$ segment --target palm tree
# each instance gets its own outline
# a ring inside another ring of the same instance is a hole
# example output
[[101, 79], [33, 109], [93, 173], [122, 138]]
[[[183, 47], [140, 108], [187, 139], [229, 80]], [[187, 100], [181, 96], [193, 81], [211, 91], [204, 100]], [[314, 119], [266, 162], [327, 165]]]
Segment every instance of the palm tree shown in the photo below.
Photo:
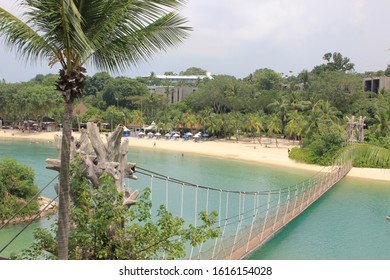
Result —
[[303, 84], [303, 89], [306, 89], [307, 87], [307, 85], [309, 81], [309, 72], [306, 70], [304, 70], [300, 72], [298, 76], [299, 81]]
[[269, 136], [274, 135], [276, 144], [276, 147], [278, 147], [277, 136], [278, 133], [281, 133], [282, 129], [282, 122], [276, 114], [272, 114], [271, 117], [267, 127], [268, 132]]
[[[257, 114], [253, 113], [251, 114], [249, 114], [246, 127], [252, 134], [253, 138], [253, 142], [255, 142], [256, 133], [260, 133], [263, 128], [263, 121], [261, 116]], [[261, 146], [261, 134], [260, 136], [259, 142]]]
[[289, 120], [285, 128], [285, 133], [292, 138], [293, 138], [293, 144], [295, 144], [295, 142], [296, 138], [301, 136], [304, 124], [304, 120], [302, 114], [300, 114], [297, 110], [293, 110], [289, 115]]
[[198, 119], [196, 115], [190, 112], [188, 113], [184, 113], [183, 116], [183, 128], [186, 129], [193, 130], [199, 123]]
[[388, 116], [386, 116], [386, 112], [382, 111], [380, 112], [374, 116], [377, 123], [373, 126], [374, 128], [374, 132], [379, 136], [386, 136], [390, 131], [390, 120]]
[[365, 143], [354, 143], [356, 144], [349, 145], [340, 150], [339, 153], [342, 153], [349, 150], [351, 151], [354, 158], [358, 158], [365, 159], [366, 162], [374, 166], [380, 166], [381, 168], [390, 169], [390, 149], [386, 149], [386, 148], [371, 144]]
[[289, 101], [287, 96], [279, 94], [274, 98], [272, 103], [268, 104], [267, 108], [271, 109], [274, 113], [278, 115], [281, 121], [281, 130], [282, 132], [287, 121], [287, 117], [288, 113], [289, 112], [291, 107], [291, 103]]
[[187, 21], [175, 12], [185, 0], [172, 0], [168, 1], [154, 0], [47, 0], [43, 1], [33, 0], [19, 0], [24, 12], [22, 20], [0, 7], [0, 34], [8, 45], [15, 49], [20, 56], [26, 60], [47, 60], [50, 66], [60, 63], [59, 78], [56, 85], [57, 89], [61, 92], [64, 99], [63, 134], [62, 140], [60, 182], [58, 224], [58, 259], [67, 259], [68, 253], [68, 244], [70, 193], [69, 179], [71, 130], [71, 121], [74, 100], [81, 96], [85, 81], [86, 63], [93, 64], [97, 69], [105, 71], [114, 71], [121, 70], [144, 61], [157, 52], [175, 46], [186, 38], [190, 28], [182, 26]]

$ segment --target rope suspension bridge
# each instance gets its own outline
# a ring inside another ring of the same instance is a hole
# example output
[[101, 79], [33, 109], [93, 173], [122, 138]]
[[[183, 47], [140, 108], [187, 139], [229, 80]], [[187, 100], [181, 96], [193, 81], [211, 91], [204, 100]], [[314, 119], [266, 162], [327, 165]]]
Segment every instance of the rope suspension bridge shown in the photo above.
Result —
[[[332, 166], [328, 166], [309, 179], [294, 185], [274, 190], [254, 192], [236, 191], [227, 190], [203, 186], [187, 182], [160, 174], [137, 166], [138, 180], [151, 189], [152, 211], [156, 213], [159, 205], [164, 204], [173, 215], [182, 217], [187, 223], [196, 226], [201, 222], [197, 214], [202, 211], [209, 213], [214, 210], [218, 212], [218, 221], [213, 225], [220, 230], [220, 235], [216, 238], [196, 247], [188, 245], [186, 259], [243, 259], [266, 242], [280, 230], [317, 200], [348, 173], [352, 167], [352, 151], [348, 149], [337, 157]], [[0, 244], [0, 254], [8, 247], [31, 222], [5, 245]], [[6, 225], [1, 225], [1, 230]]]
[[219, 228], [221, 233], [219, 237], [195, 248], [190, 246], [187, 255], [187, 259], [240, 259], [244, 258], [267, 241], [281, 229], [306, 209], [346, 175], [352, 169], [352, 160], [351, 151], [347, 150], [336, 159], [333, 165], [325, 168], [314, 176], [307, 180], [294, 185], [276, 190], [262, 191], [258, 192], [230, 191], [197, 185], [172, 178], [141, 168], [137, 168], [137, 172], [150, 180], [153, 205], [165, 204], [168, 210], [175, 215], [182, 217], [188, 222], [196, 226], [199, 221], [197, 214], [203, 210], [208, 213], [214, 210], [218, 212], [218, 220], [214, 227]]

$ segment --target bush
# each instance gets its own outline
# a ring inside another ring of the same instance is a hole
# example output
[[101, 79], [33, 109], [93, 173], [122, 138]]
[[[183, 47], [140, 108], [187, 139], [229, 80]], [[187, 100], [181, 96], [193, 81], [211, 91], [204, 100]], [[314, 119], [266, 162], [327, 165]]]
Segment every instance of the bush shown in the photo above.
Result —
[[345, 141], [345, 136], [339, 127], [335, 125], [328, 128], [320, 129], [318, 133], [313, 134], [311, 138], [304, 141], [303, 148], [293, 148], [290, 153], [289, 157], [298, 161], [307, 163], [311, 164], [328, 165], [332, 164], [334, 158], [338, 151], [342, 148]]
[[[0, 218], [6, 219], [13, 215], [17, 211], [26, 204], [26, 200], [28, 200], [38, 192], [38, 188], [34, 183], [35, 174], [32, 169], [28, 166], [20, 164], [15, 159], [4, 159], [0, 161], [0, 211]], [[37, 212], [39, 205], [37, 200], [27, 206], [20, 214], [20, 216], [27, 216]]]
[[307, 149], [295, 147], [293, 148], [292, 148], [289, 154], [289, 157], [299, 162], [308, 163], [312, 164], [315, 163], [315, 158], [316, 158], [314, 154], [310, 149]]

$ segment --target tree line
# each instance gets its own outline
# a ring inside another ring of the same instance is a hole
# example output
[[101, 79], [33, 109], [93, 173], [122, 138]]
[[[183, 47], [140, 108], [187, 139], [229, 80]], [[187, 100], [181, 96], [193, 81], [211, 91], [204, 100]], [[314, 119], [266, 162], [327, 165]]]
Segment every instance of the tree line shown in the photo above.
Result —
[[[80, 101], [84, 103], [88, 109], [86, 113], [80, 116], [80, 122], [86, 122], [92, 120], [98, 123], [108, 123], [112, 128], [120, 124], [136, 124], [140, 126], [154, 122], [163, 133], [180, 128], [188, 131], [196, 129], [204, 131], [215, 137], [233, 138], [250, 137], [255, 141], [265, 136], [273, 138], [277, 146], [277, 139], [281, 137], [300, 142], [303, 148], [312, 147], [305, 154], [305, 161], [324, 164], [329, 163], [335, 151], [342, 146], [346, 138], [347, 117], [356, 116], [365, 116], [366, 130], [365, 141], [390, 149], [390, 93], [383, 88], [377, 93], [363, 91], [362, 79], [365, 75], [353, 72], [353, 64], [339, 53], [323, 55], [326, 63], [314, 67], [311, 71], [305, 70], [297, 75], [284, 75], [268, 68], [259, 69], [242, 79], [226, 75], [215, 75], [211, 80], [197, 81], [197, 90], [182, 101], [174, 104], [168, 104], [167, 95], [151, 93], [148, 86], [165, 84], [168, 89], [176, 84], [167, 85], [166, 81], [157, 81], [153, 73], [148, 77], [129, 78], [125, 77], [112, 77], [105, 71], [86, 78], [84, 94]], [[29, 82], [12, 84], [0, 84], [1, 117], [15, 124], [28, 119], [40, 120], [45, 116], [59, 120], [63, 112], [60, 97], [53, 87], [56, 75], [38, 75]], [[190, 73], [203, 74], [204, 70], [193, 67], [181, 73]], [[380, 71], [377, 75], [384, 75], [387, 71]], [[194, 86], [183, 83], [179, 86]], [[75, 117], [73, 123], [77, 126]]]

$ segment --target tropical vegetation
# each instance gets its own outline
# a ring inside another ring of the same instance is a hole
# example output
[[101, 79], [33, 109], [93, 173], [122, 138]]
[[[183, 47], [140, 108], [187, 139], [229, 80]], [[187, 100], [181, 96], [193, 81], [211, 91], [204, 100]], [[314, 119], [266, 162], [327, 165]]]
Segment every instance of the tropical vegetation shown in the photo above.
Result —
[[[263, 137], [268, 137], [274, 146], [282, 138], [300, 144], [301, 148], [292, 150], [290, 156], [295, 159], [318, 164], [329, 164], [337, 150], [345, 144], [346, 138], [347, 117], [356, 116], [365, 116], [365, 142], [386, 149], [390, 149], [390, 93], [383, 89], [376, 92], [368, 92], [363, 89], [362, 77], [367, 77], [384, 75], [385, 71], [360, 74], [350, 70], [344, 71], [342, 66], [326, 66], [332, 61], [315, 67], [310, 71], [305, 70], [297, 75], [283, 75], [270, 69], [259, 69], [245, 78], [241, 79], [224, 75], [214, 75], [213, 79], [207, 79], [197, 82], [197, 90], [180, 102], [170, 104], [164, 94], [153, 94], [148, 90], [148, 86], [165, 83], [153, 77], [113, 77], [104, 71], [86, 77], [85, 93], [81, 100], [89, 110], [79, 118], [81, 122], [94, 121], [101, 123], [107, 123], [114, 127], [119, 124], [137, 124], [141, 126], [155, 122], [159, 130], [164, 133], [178, 129], [185, 131], [201, 130], [216, 138], [235, 139], [248, 138], [260, 143]], [[15, 84], [0, 84], [0, 95], [4, 101], [2, 117], [15, 125], [23, 120], [34, 119], [39, 120], [39, 100], [33, 101], [34, 98], [49, 101], [53, 90], [50, 84], [54, 75], [38, 75], [32, 81]], [[63, 111], [54, 101], [45, 111], [47, 116], [57, 120]], [[181, 72], [202, 74], [207, 71], [192, 67]], [[355, 159], [355, 166], [377, 166], [360, 159]], [[194, 86], [191, 82], [172, 86]], [[28, 88], [35, 94], [25, 95]], [[77, 127], [76, 118], [73, 118], [73, 127]], [[5, 108], [16, 108], [9, 111]]]
[[35, 175], [31, 167], [18, 163], [15, 159], [6, 158], [0, 160], [0, 221], [3, 223], [17, 213], [17, 218], [22, 218], [29, 217], [38, 213], [39, 207], [38, 199], [37, 195], [38, 191], [38, 187], [34, 183], [34, 179]]

